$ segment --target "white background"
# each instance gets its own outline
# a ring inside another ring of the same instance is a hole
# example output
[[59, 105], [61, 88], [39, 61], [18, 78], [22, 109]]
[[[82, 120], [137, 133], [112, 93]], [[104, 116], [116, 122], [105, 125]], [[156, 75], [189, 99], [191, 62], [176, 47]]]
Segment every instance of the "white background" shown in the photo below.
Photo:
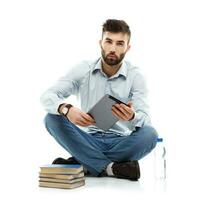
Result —
[[[45, 114], [39, 102], [40, 95], [73, 65], [82, 60], [94, 59], [101, 55], [98, 44], [101, 34], [101, 26], [106, 19], [111, 18], [124, 19], [130, 25], [132, 33], [131, 49], [126, 58], [140, 67], [147, 78], [152, 118], [153, 124], [164, 139], [167, 147], [167, 190], [162, 194], [163, 199], [177, 199], [191, 197], [197, 197], [205, 199], [212, 199], [213, 177], [213, 140], [214, 129], [213, 124], [213, 108], [214, 97], [213, 93], [214, 41], [214, 7], [212, 1], [205, 0], [197, 1], [186, 0], [174, 1], [170, 0], [156, 1], [95, 0], [63, 1], [8, 1], [0, 1], [0, 52], [1, 132], [0, 142], [1, 164], [1, 195], [7, 195], [7, 197], [46, 198], [58, 198], [76, 199], [91, 198], [96, 199], [131, 198], [134, 194], [136, 199], [147, 199], [159, 195], [152, 187], [136, 189], [130, 182], [125, 182], [121, 188], [119, 184], [109, 187], [115, 179], [106, 185], [105, 181], [93, 180], [93, 187], [71, 191], [42, 189], [38, 188], [38, 176], [39, 166], [50, 162], [57, 156], [70, 156], [48, 135], [43, 126], [43, 118]], [[146, 184], [146, 180], [141, 180], [141, 186]], [[74, 98], [72, 102], [78, 105]]]

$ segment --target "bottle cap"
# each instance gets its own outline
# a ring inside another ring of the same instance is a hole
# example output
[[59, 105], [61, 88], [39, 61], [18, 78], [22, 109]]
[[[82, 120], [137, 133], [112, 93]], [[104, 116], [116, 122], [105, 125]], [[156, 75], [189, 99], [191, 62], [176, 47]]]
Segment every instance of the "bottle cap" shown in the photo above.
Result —
[[157, 138], [157, 142], [163, 142], [163, 138]]

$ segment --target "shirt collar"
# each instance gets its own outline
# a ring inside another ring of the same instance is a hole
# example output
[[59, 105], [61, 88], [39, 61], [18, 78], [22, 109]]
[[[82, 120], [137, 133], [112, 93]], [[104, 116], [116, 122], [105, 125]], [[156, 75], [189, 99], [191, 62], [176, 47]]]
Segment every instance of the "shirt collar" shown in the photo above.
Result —
[[[110, 78], [120, 77], [118, 76], [122, 75], [125, 79], [127, 76], [128, 70], [128, 66], [127, 62], [123, 61], [122, 65], [121, 66], [117, 72], [116, 74], [115, 74], [111, 77]], [[106, 76], [106, 75], [103, 71], [101, 65], [102, 67], [101, 57], [97, 62], [93, 70], [92, 69], [92, 73], [96, 73], [94, 72], [99, 71]]]

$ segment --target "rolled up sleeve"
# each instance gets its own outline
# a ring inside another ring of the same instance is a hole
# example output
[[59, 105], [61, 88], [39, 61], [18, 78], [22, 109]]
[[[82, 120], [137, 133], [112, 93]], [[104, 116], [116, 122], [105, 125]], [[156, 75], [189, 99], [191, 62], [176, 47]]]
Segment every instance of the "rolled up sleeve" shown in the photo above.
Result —
[[66, 98], [67, 98], [71, 95], [75, 95], [78, 93], [79, 89], [79, 83], [82, 78], [87, 72], [88, 67], [87, 63], [83, 62], [74, 67], [64, 76], [58, 80], [55, 85], [51, 87], [42, 94], [40, 98], [40, 101], [43, 107], [48, 113], [55, 114], [59, 114], [58, 112], [58, 108], [60, 104], [64, 102]]

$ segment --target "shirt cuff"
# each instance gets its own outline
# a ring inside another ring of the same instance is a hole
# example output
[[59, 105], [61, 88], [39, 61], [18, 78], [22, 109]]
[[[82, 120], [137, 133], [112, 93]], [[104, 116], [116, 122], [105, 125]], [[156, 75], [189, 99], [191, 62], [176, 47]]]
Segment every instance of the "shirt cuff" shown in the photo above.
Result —
[[149, 116], [144, 113], [139, 113], [135, 112], [134, 118], [131, 120], [127, 122], [129, 122], [128, 127], [129, 125], [130, 130], [135, 131], [136, 129], [136, 127], [141, 127], [146, 124], [150, 124], [150, 120]]

